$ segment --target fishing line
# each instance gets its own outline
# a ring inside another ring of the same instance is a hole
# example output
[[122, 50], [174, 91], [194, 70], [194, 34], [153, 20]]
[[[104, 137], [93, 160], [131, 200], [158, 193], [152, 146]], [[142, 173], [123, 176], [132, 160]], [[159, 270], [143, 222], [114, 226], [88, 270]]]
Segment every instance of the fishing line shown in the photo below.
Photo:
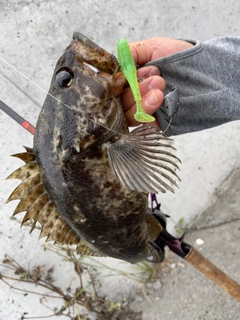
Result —
[[[6, 64], [12, 69], [23, 77], [28, 81], [34, 85], [46, 94], [48, 95], [54, 99], [58, 102], [62, 104], [66, 107], [68, 108], [75, 113], [81, 116], [82, 114], [65, 103], [64, 103], [59, 99], [54, 96], [40, 86], [28, 77], [25, 75], [19, 70], [8, 62], [3, 58], [0, 55], [0, 60], [1, 60]], [[112, 132], [122, 136], [124, 136], [124, 134], [122, 134], [112, 129], [111, 129], [104, 125], [100, 123], [95, 120], [91, 119], [90, 117], [86, 116], [89, 120]]]
[[165, 133], [169, 128], [171, 124], [173, 118], [172, 116], [166, 128], [162, 133], [162, 134], [166, 134]]
[[40, 108], [42, 107], [40, 103], [36, 100], [29, 94], [25, 91], [15, 82], [10, 78], [3, 72], [0, 69], [0, 74], [5, 78], [14, 86], [21, 92], [31, 100], [32, 100], [32, 102]]

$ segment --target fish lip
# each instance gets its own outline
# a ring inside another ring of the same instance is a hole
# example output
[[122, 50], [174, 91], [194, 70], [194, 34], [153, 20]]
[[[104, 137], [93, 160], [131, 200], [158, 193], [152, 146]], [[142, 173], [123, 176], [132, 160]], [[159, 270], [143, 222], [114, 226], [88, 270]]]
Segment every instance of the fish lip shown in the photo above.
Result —
[[77, 39], [79, 41], [82, 43], [86, 44], [90, 47], [94, 49], [95, 48], [99, 46], [91, 40], [91, 39], [87, 37], [83, 34], [79, 32], [76, 32], [76, 30], [73, 34], [73, 40]]
[[77, 39], [81, 40], [85, 38], [85, 37], [82, 33], [75, 31], [73, 34], [73, 40]]

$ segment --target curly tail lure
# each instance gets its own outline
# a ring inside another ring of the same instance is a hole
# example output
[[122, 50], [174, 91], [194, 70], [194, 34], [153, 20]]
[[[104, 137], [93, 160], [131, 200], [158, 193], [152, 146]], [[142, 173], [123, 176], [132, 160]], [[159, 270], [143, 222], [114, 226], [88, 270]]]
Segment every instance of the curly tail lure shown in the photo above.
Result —
[[117, 48], [117, 52], [120, 68], [120, 69], [126, 78], [129, 84], [133, 94], [135, 102], [136, 102], [136, 112], [134, 115], [135, 120], [139, 122], [152, 122], [156, 119], [154, 117], [146, 113], [145, 112], [142, 106], [141, 101], [141, 96], [138, 83], [137, 72], [134, 60], [127, 41], [123, 38], [122, 38], [118, 41]]

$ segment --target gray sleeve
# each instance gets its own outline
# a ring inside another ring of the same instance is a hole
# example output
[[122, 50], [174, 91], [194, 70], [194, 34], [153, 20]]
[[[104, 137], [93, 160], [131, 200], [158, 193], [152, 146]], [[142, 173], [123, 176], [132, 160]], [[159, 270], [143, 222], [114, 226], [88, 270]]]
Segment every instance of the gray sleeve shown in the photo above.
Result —
[[[160, 69], [161, 75], [165, 80], [167, 85], [165, 95], [165, 101], [162, 107], [156, 112], [158, 120], [163, 131], [167, 128], [166, 135], [176, 135], [210, 128], [231, 121], [240, 119], [240, 37], [223, 37], [213, 39], [202, 43], [197, 41], [187, 40], [195, 45], [191, 48], [170, 56], [149, 62], [147, 65], [155, 65]], [[168, 128], [171, 117], [172, 121]]]

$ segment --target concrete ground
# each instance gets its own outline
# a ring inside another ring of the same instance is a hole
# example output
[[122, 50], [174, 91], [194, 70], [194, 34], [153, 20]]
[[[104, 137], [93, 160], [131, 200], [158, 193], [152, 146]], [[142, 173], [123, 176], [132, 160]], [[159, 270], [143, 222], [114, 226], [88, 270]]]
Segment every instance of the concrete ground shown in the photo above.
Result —
[[[168, 273], [162, 275], [161, 282], [162, 286], [156, 290], [151, 289], [149, 293], [151, 301], [145, 298], [139, 303], [136, 299], [132, 306], [134, 310], [147, 310], [144, 314], [143, 320], [169, 319], [200, 320], [240, 320], [240, 303], [231, 297], [185, 261], [177, 257], [171, 262], [171, 266]], [[231, 173], [229, 177], [219, 186], [212, 197], [209, 207], [191, 224], [186, 232], [185, 240], [192, 245], [216, 265], [235, 280], [240, 282], [239, 260], [240, 252], [239, 241], [240, 243], [240, 221], [239, 217], [240, 199], [240, 168]]]
[[[178, 0], [169, 2], [159, 1], [74, 1], [26, 1], [0, 0], [0, 56], [47, 91], [48, 89], [54, 66], [58, 58], [71, 40], [74, 31], [79, 31], [87, 35], [104, 48], [114, 53], [117, 41], [121, 36], [131, 41], [158, 36], [199, 39], [203, 41], [213, 37], [240, 34], [240, 4], [235, 1], [182, 1]], [[239, 258], [239, 170], [240, 146], [238, 140], [240, 125], [238, 121], [211, 130], [175, 137], [178, 156], [182, 159], [180, 188], [174, 195], [168, 194], [161, 197], [163, 212], [170, 214], [169, 230], [173, 231], [177, 221], [183, 218], [185, 225], [193, 225], [185, 238], [197, 247], [212, 261], [240, 283]], [[139, 292], [139, 284], [126, 277], [101, 278], [102, 287], [99, 289], [102, 295], [107, 294], [110, 300], [119, 301], [126, 300], [134, 311], [143, 311], [143, 319], [210, 319], [240, 319], [240, 308], [238, 303], [214, 285], [185, 262], [170, 255], [168, 271], [164, 272], [153, 288], [149, 284], [146, 296]], [[5, 204], [7, 198], [18, 182], [4, 180], [11, 172], [22, 164], [20, 160], [8, 156], [23, 151], [22, 145], [32, 146], [32, 136], [0, 110], [1, 137], [0, 142], [0, 262], [6, 253], [27, 268], [42, 265], [47, 269], [54, 265], [56, 282], [64, 288], [76, 284], [78, 280], [70, 264], [61, 257], [43, 249], [44, 240], [38, 241], [38, 232], [29, 235], [27, 227], [19, 228], [19, 222], [10, 218], [17, 203]], [[0, 74], [1, 82], [0, 99], [11, 107], [34, 125], [46, 94], [0, 60]], [[20, 319], [24, 312], [28, 313], [25, 318], [46, 316], [51, 313], [48, 308], [57, 308], [63, 304], [58, 300], [39, 301], [39, 297], [12, 289], [4, 282], [0, 281], [0, 319]], [[103, 261], [108, 266], [134, 271], [133, 267], [113, 259]], [[1, 264], [0, 273], [10, 277], [12, 272]], [[25, 290], [24, 284], [8, 279], [10, 283]], [[205, 241], [199, 248], [195, 241], [199, 238]], [[106, 268], [101, 272], [108, 274], [110, 270]], [[60, 318], [55, 316], [50, 319]]]

